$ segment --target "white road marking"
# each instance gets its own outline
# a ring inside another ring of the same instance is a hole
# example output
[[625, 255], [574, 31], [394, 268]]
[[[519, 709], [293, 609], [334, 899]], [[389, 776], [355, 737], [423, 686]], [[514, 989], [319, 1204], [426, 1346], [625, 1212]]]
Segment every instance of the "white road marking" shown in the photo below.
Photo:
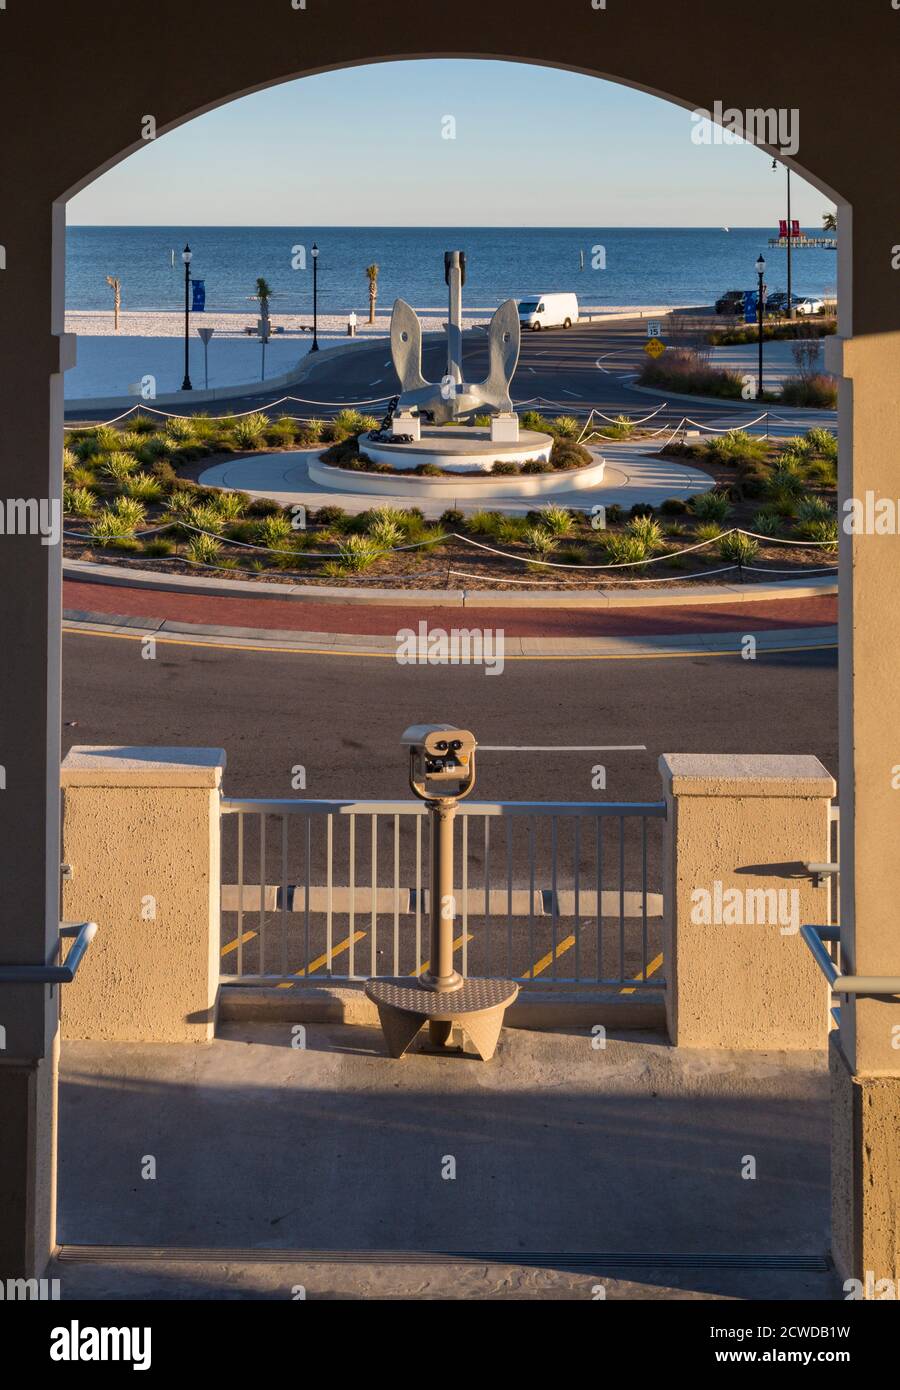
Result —
[[580, 398], [580, 394], [569, 390], [563, 387], [563, 393], [575, 398]]

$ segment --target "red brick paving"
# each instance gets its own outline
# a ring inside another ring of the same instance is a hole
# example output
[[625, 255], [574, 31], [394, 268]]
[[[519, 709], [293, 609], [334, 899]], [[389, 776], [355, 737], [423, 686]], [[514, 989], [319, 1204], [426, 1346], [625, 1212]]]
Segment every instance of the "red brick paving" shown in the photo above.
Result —
[[64, 585], [64, 608], [223, 626], [376, 635], [393, 635], [399, 626], [424, 620], [433, 626], [473, 625], [502, 628], [509, 637], [665, 635], [827, 626], [837, 622], [837, 596], [684, 606], [599, 609], [557, 608], [444, 608], [425, 604], [395, 605], [308, 603], [298, 600], [208, 596], [68, 581]]

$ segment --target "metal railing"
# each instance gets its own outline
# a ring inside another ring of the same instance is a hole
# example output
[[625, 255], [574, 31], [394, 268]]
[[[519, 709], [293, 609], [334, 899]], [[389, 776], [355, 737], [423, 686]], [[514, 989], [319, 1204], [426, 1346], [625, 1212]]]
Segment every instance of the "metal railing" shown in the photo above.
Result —
[[28, 983], [46, 985], [73, 983], [80, 964], [98, 929], [96, 922], [62, 923], [59, 927], [59, 942], [53, 954], [60, 955], [62, 939], [72, 939], [73, 943], [62, 963], [24, 964], [0, 965], [0, 983]]
[[[417, 975], [427, 968], [429, 822], [422, 802], [240, 799], [223, 799], [222, 983], [295, 985]], [[629, 990], [662, 989], [661, 893], [649, 891], [650, 874], [661, 875], [661, 835], [652, 828], [666, 817], [665, 803], [569, 803], [467, 802], [459, 809], [455, 843], [455, 960], [463, 974], [517, 979], [525, 986], [600, 986]]]

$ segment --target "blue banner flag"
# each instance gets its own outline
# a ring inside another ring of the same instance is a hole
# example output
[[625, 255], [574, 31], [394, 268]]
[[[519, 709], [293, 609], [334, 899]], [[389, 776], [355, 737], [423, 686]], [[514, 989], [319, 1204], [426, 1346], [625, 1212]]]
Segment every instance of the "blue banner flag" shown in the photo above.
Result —
[[192, 279], [193, 295], [192, 312], [205, 311], [205, 281], [198, 279]]
[[757, 320], [757, 293], [754, 291], [744, 291], [744, 321], [747, 323], [755, 323]]

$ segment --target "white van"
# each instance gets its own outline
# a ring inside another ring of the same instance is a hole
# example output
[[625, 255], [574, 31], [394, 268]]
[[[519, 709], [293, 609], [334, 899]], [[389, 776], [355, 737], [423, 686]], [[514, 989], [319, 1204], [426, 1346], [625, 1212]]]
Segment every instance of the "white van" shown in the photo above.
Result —
[[551, 293], [530, 296], [519, 301], [518, 310], [521, 327], [537, 331], [546, 328], [562, 326], [567, 329], [579, 319], [579, 309], [577, 297], [574, 293]]

